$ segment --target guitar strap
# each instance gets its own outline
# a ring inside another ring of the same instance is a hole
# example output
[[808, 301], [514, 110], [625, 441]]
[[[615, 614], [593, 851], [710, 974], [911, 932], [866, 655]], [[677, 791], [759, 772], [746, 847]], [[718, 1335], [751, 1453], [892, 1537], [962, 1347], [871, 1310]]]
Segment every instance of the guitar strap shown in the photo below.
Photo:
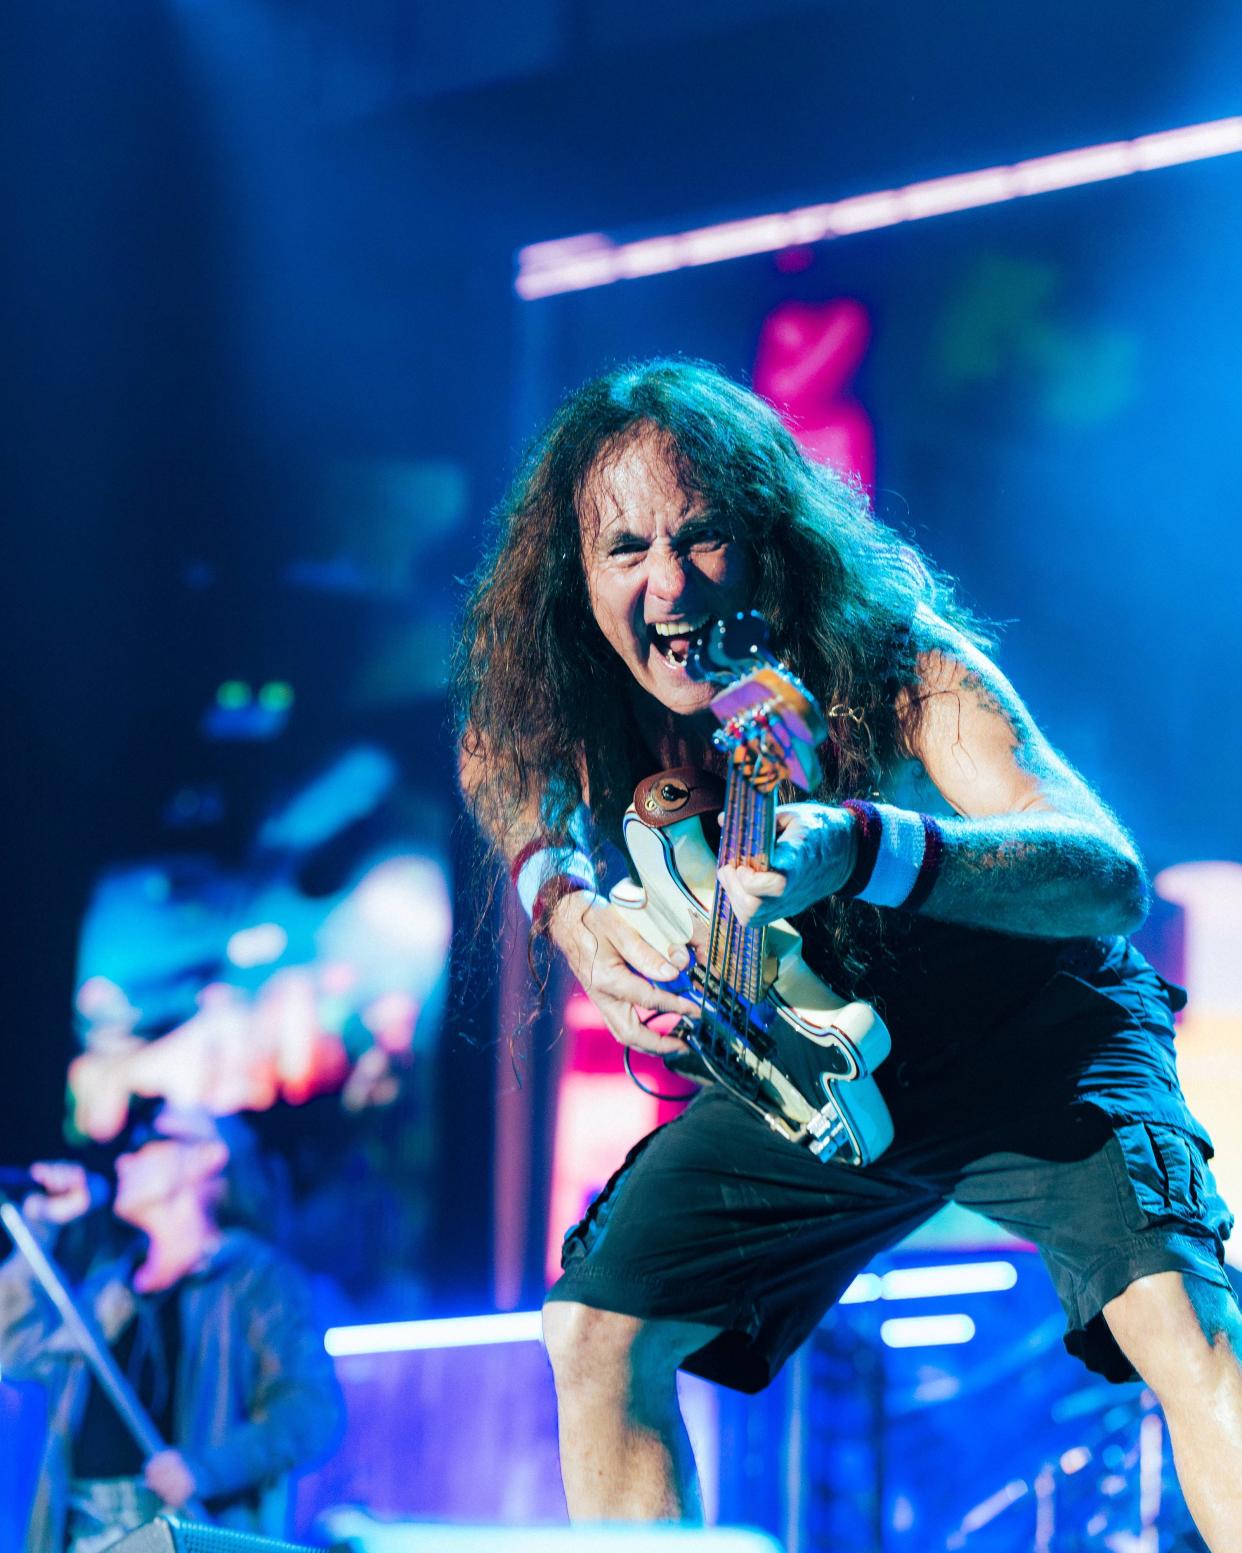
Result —
[[637, 815], [649, 828], [660, 829], [689, 818], [709, 815], [714, 819], [724, 807], [725, 783], [716, 775], [700, 768], [680, 767], [658, 772], [640, 782], [634, 791], [633, 804]]

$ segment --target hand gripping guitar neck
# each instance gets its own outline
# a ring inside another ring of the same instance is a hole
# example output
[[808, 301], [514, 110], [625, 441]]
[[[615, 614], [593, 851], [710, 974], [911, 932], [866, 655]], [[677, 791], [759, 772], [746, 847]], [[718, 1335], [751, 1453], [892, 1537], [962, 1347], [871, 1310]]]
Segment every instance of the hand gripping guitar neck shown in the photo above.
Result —
[[[685, 768], [659, 773], [641, 783], [623, 823], [626, 846], [641, 883], [623, 882], [610, 898], [645, 939], [662, 952], [670, 942], [686, 942], [696, 921], [709, 922], [707, 960], [692, 967], [681, 990], [701, 1004], [702, 1018], [677, 1027], [693, 1053], [687, 1064], [670, 1063], [719, 1084], [786, 1138], [824, 1159], [862, 1166], [877, 1158], [892, 1140], [892, 1122], [872, 1074], [891, 1048], [887, 1029], [870, 1005], [840, 998], [802, 960], [800, 934], [784, 919], [759, 929], [740, 924], [716, 878], [716, 863], [767, 862], [775, 834], [776, 790], [783, 780], [809, 792], [821, 778], [816, 748], [827, 735], [823, 716], [807, 689], [768, 651], [766, 623], [753, 611], [714, 623], [691, 646], [687, 670], [722, 687], [710, 705], [721, 726], [713, 740], [728, 758], [719, 855], [712, 853], [701, 819], [721, 809], [721, 783], [707, 773]], [[775, 961], [775, 979], [764, 972]]]

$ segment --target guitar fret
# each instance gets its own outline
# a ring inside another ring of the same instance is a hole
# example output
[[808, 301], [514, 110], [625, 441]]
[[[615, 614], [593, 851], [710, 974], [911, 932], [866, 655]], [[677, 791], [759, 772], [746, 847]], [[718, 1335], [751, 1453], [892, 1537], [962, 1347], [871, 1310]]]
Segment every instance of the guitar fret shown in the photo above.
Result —
[[[694, 1043], [716, 1080], [820, 1158], [857, 1164], [875, 1155], [887, 1143], [881, 1124], [860, 1110], [856, 1133], [833, 1097], [831, 1074], [798, 1076], [802, 1062], [791, 1064], [789, 1045], [800, 1040], [765, 994], [765, 930], [743, 925], [718, 880], [712, 905], [708, 950], [702, 976], [703, 1014]], [[721, 725], [714, 742], [728, 756], [725, 804], [718, 858], [721, 865], [752, 863], [770, 869], [774, 845], [777, 789], [786, 780], [803, 792], [813, 790], [821, 775], [815, 749], [828, 730], [812, 697], [764, 648], [739, 646], [734, 621], [721, 621], [703, 652], [703, 664], [715, 668], [743, 668], [745, 675], [713, 698], [712, 707]], [[762, 620], [738, 615], [737, 622], [754, 624], [756, 642], [766, 640]], [[786, 1083], [799, 1093], [801, 1104], [796, 1107], [782, 1092]], [[882, 1119], [883, 1105], [873, 1093], [871, 1102]], [[874, 1085], [868, 1076], [859, 1075], [860, 1085]]]
[[[719, 978], [723, 989], [753, 1004], [760, 1000], [763, 990], [763, 930], [744, 927], [736, 918], [724, 892], [718, 888], [713, 917], [709, 962], [713, 974]], [[758, 792], [736, 760], [729, 766], [726, 802], [726, 822], [720, 850], [721, 861], [736, 862], [769, 854], [775, 804], [771, 794]]]

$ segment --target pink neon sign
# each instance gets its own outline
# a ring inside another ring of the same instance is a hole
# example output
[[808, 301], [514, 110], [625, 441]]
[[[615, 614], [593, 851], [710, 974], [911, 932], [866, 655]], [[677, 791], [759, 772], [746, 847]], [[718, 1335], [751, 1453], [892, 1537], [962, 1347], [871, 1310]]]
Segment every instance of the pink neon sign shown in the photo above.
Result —
[[822, 303], [785, 302], [768, 314], [761, 328], [752, 385], [778, 411], [809, 456], [859, 480], [869, 488], [874, 484], [875, 440], [870, 416], [849, 391], [871, 338], [870, 318], [862, 303], [844, 298]]

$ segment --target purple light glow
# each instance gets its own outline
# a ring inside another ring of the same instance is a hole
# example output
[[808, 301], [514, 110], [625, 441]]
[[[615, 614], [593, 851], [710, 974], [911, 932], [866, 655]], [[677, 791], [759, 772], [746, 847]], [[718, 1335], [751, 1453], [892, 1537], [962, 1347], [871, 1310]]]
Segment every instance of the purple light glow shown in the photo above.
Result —
[[1033, 195], [1242, 151], [1242, 115], [1151, 134], [1132, 140], [1074, 149], [1013, 164], [970, 171], [828, 203], [722, 223], [618, 244], [599, 232], [539, 243], [520, 249], [515, 289], [521, 298], [530, 300], [759, 253], [775, 253], [828, 239]]

